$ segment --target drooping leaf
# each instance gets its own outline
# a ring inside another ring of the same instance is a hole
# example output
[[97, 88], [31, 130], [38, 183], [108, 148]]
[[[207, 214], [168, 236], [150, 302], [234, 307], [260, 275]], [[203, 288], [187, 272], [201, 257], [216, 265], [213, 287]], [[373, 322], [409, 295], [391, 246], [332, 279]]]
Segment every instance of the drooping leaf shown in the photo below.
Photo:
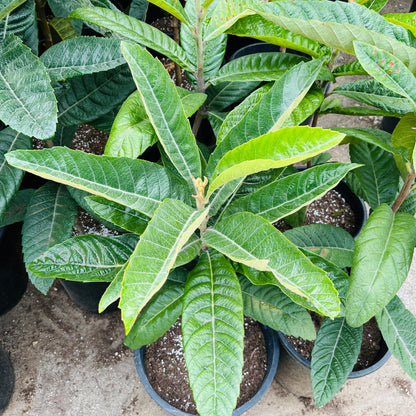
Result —
[[86, 234], [69, 239], [52, 247], [35, 260], [30, 263], [29, 268], [30, 271], [40, 277], [61, 278], [68, 280], [88, 282], [111, 281], [124, 264], [129, 258], [139, 237], [126, 239], [126, 236], [119, 236], [105, 237], [100, 235], [90, 234]]
[[133, 45], [122, 42], [121, 47], [122, 53], [129, 65], [147, 114], [166, 153], [180, 174], [192, 185], [192, 177], [201, 177], [201, 165], [198, 149], [189, 122], [186, 117], [180, 98], [172, 81], [161, 63], [153, 58], [150, 53], [137, 45]]
[[117, 302], [120, 297], [122, 288], [122, 283], [126, 265], [127, 265], [127, 261], [118, 271], [113, 279], [106, 289], [99, 302], [98, 308], [98, 312], [101, 313], [114, 302]]
[[31, 139], [23, 134], [17, 132], [10, 128], [7, 128], [0, 131], [0, 219], [1, 221], [5, 213], [7, 205], [9, 204], [12, 198], [16, 193], [22, 180], [24, 173], [19, 169], [11, 167], [7, 162], [4, 155], [9, 152], [18, 149], [27, 149], [31, 147]]
[[199, 260], [197, 265], [188, 276], [183, 303], [182, 318], [182, 329], [185, 360], [188, 372], [190, 384], [198, 412], [201, 416], [216, 415], [231, 415], [239, 395], [239, 389], [242, 377], [244, 338], [244, 323], [242, 294], [238, 279], [230, 263], [219, 253], [204, 251]]
[[106, 220], [111, 222], [127, 231], [140, 235], [145, 229], [150, 218], [135, 210], [102, 197], [92, 196], [85, 197], [87, 203], [94, 212]]
[[333, 93], [339, 94], [381, 109], [391, 113], [403, 115], [409, 112], [412, 112], [414, 108], [407, 98], [393, 92], [374, 79], [364, 79], [350, 82], [339, 86], [334, 89]]
[[176, 321], [180, 315], [182, 310], [182, 302], [184, 290], [184, 285], [176, 282], [171, 282], [168, 280], [149, 302], [138, 318], [131, 330], [124, 340], [125, 345], [134, 350], [140, 348], [144, 345], [148, 345], [160, 338]]
[[333, 164], [331, 163], [311, 168], [283, 178], [263, 187], [257, 191], [235, 200], [226, 210], [223, 215], [228, 216], [238, 212], [248, 211], [261, 216], [272, 223], [291, 214], [308, 205], [313, 201], [321, 197], [329, 190], [336, 186], [345, 176], [349, 171], [357, 167], [359, 165], [347, 164]]
[[95, 7], [93, 8], [80, 8], [71, 13], [70, 17], [80, 19], [94, 24], [116, 33], [123, 37], [159, 52], [176, 62], [183, 68], [192, 71], [194, 70], [181, 47], [170, 37], [159, 30], [146, 23], [125, 14], [102, 8]]
[[376, 80], [392, 91], [408, 99], [413, 106], [413, 110], [416, 111], [416, 78], [412, 73], [400, 59], [382, 49], [376, 47], [363, 42], [355, 41], [354, 44], [355, 52], [359, 61], [368, 74], [372, 76]]
[[330, 49], [312, 40], [283, 28], [269, 21], [258, 15], [251, 15], [238, 20], [227, 32], [228, 34], [245, 37], [248, 36], [268, 43], [295, 50], [313, 57], [321, 57], [330, 54]]
[[342, 268], [351, 266], [355, 242], [352, 236], [344, 229], [327, 224], [311, 224], [286, 231], [284, 235], [295, 245], [317, 254], [331, 262]]
[[20, 190], [16, 193], [7, 206], [2, 220], [0, 220], [0, 227], [4, 227], [8, 225], [23, 221], [25, 216], [27, 207], [33, 195], [34, 189], [23, 189], [25, 190]]
[[202, 222], [207, 214], [208, 210], [195, 211], [180, 201], [172, 199], [167, 199], [160, 206], [155, 213], [145, 232], [143, 233], [137, 246], [130, 259], [125, 271], [120, 306], [127, 334], [131, 329], [138, 315], [142, 309], [163, 285], [170, 271], [173, 267], [179, 252]]
[[351, 172], [355, 179], [352, 183], [358, 194], [374, 209], [383, 203], [389, 204], [393, 202], [398, 191], [400, 174], [395, 165], [394, 158], [392, 154], [385, 151], [378, 146], [361, 141], [357, 144], [351, 144], [349, 148], [351, 161], [364, 165]]
[[303, 126], [299, 127], [286, 127], [263, 135], [247, 142], [226, 153], [224, 157], [220, 160], [214, 171], [207, 196], [211, 195], [214, 190], [226, 183], [243, 176], [273, 168], [277, 168], [286, 166], [307, 159], [327, 150], [339, 143], [345, 135], [328, 130]]
[[104, 71], [115, 68], [126, 63], [120, 51], [120, 40], [109, 38], [101, 38], [89, 36], [87, 37], [78, 37], [59, 42], [44, 52], [40, 58], [47, 70], [52, 82], [61, 81], [76, 76], [94, 73]]
[[294, 2], [289, 0], [256, 5], [253, 9], [265, 18], [286, 29], [336, 49], [354, 55], [353, 40], [359, 40], [380, 47], [398, 57], [413, 72], [416, 68], [415, 60], [416, 54], [414, 37], [405, 29], [388, 22], [376, 12], [356, 3], [332, 2], [313, 0], [302, 0]]
[[388, 304], [393, 298], [406, 278], [409, 270], [415, 243], [415, 220], [411, 215], [404, 213], [394, 214], [389, 206], [382, 204], [374, 210], [366, 224], [356, 240], [349, 288], [347, 293], [346, 314], [347, 321], [350, 326], [357, 327], [366, 322]]
[[396, 295], [381, 311], [376, 314], [377, 323], [380, 329], [389, 349], [394, 357], [398, 360], [400, 365], [412, 379], [416, 379], [416, 319], [412, 313], [407, 309], [399, 298]]
[[0, 101], [2, 105], [0, 109], [0, 119], [14, 129], [27, 135], [42, 139], [50, 138], [54, 134], [57, 118], [57, 106], [50, 80], [43, 65], [39, 61], [21, 41], [18, 37], [11, 34], [6, 36], [0, 45]]
[[314, 340], [316, 336], [316, 332], [313, 323], [309, 314], [306, 310], [290, 300], [277, 286], [266, 285], [260, 286], [251, 284], [247, 278], [240, 276], [240, 283], [243, 297], [244, 307], [244, 313], [259, 322], [272, 328], [277, 331], [281, 331], [286, 334], [310, 340]]
[[208, 228], [203, 237], [203, 242], [221, 252], [234, 261], [241, 263], [258, 270], [272, 272], [275, 278], [288, 289], [308, 299], [325, 315], [333, 317], [339, 314], [340, 309], [337, 293], [332, 283], [324, 272], [315, 266], [283, 235], [263, 218], [249, 213], [239, 213], [222, 220], [213, 227]]
[[134, 89], [134, 83], [127, 65], [123, 65], [107, 71], [84, 75], [68, 79], [65, 83], [56, 88], [56, 97], [58, 101], [58, 107], [59, 111], [58, 118], [59, 123], [64, 126], [70, 126], [93, 121], [100, 117], [105, 115], [114, 109], [118, 109], [121, 104]]
[[53, 277], [51, 276], [47, 279], [40, 279], [30, 271], [29, 264], [50, 248], [63, 241], [71, 237], [75, 216], [77, 212], [77, 207], [64, 186], [49, 182], [36, 190], [27, 208], [22, 231], [22, 247], [24, 256], [24, 260], [31, 281], [39, 291], [46, 295], [53, 282]]
[[345, 318], [336, 318], [335, 320], [325, 319], [318, 332], [312, 352], [311, 367], [311, 372], [313, 395], [316, 406], [320, 407], [329, 402], [341, 388], [344, 384], [357, 361], [361, 346], [362, 340], [362, 327], [353, 328], [348, 325]]
[[[210, 176], [216, 165], [225, 154], [230, 150], [252, 139], [278, 129], [281, 128], [292, 112], [299, 104], [308, 91], [315, 79], [323, 61], [316, 60], [314, 61], [300, 63], [288, 71], [277, 81], [274, 84], [266, 94], [262, 94], [265, 91], [255, 92], [253, 97], [249, 97], [238, 107], [229, 113], [219, 133], [219, 142], [221, 142], [212, 155], [209, 162], [207, 171]], [[264, 114], [268, 114], [267, 118]]]
[[51, 149], [45, 149], [41, 151], [16, 151], [6, 155], [8, 162], [12, 165], [36, 174], [47, 179], [51, 179], [103, 197], [134, 209], [152, 218], [155, 210], [164, 199], [170, 196], [184, 200], [185, 190], [182, 184], [180, 183], [162, 167], [147, 161], [124, 158], [114, 158], [89, 154], [79, 151], [56, 147]]

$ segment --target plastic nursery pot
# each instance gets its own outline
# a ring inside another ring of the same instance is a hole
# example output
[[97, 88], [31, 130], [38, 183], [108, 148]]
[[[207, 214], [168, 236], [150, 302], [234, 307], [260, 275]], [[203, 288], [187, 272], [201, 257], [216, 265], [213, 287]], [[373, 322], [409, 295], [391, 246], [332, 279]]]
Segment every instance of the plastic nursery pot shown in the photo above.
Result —
[[0, 349], [0, 415], [5, 410], [12, 396], [14, 388], [14, 372], [11, 364], [9, 359], [7, 355], [4, 351]]
[[[282, 348], [280, 361], [278, 370], [276, 374], [276, 378], [281, 385], [288, 391], [298, 396], [312, 397], [311, 365], [310, 361], [301, 355], [291, 344], [283, 333], [278, 332], [278, 337]], [[384, 365], [391, 356], [390, 352], [383, 338], [381, 347], [375, 359], [374, 364], [362, 370], [357, 371], [353, 371], [349, 374], [348, 379], [359, 378], [370, 374], [376, 371]]]
[[[109, 282], [86, 282], [70, 281], [61, 279], [61, 282], [65, 290], [74, 303], [81, 309], [91, 313], [95, 313], [98, 314], [98, 308], [101, 297], [109, 286]], [[103, 313], [111, 312], [117, 309], [117, 302], [113, 302]]]
[[13, 308], [19, 302], [26, 290], [28, 279], [23, 263], [21, 244], [21, 224], [15, 224], [0, 228], [0, 315], [4, 314]]
[[[262, 325], [262, 328], [265, 340], [267, 352], [267, 366], [266, 373], [260, 388], [254, 396], [248, 401], [233, 411], [232, 416], [239, 416], [248, 410], [258, 402], [270, 386], [274, 378], [279, 362], [280, 351], [279, 342], [275, 331], [274, 331], [268, 327]], [[148, 379], [145, 371], [144, 360], [145, 347], [143, 347], [134, 351], [135, 363], [138, 374], [143, 385], [148, 394], [152, 397], [155, 402], [171, 415], [180, 416], [196, 416], [175, 408], [159, 396], [153, 388]]]

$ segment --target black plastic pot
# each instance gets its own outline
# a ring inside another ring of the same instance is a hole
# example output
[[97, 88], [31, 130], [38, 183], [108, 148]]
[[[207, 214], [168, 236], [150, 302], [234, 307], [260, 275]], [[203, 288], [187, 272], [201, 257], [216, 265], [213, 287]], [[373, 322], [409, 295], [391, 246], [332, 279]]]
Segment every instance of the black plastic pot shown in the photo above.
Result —
[[[65, 290], [76, 305], [80, 308], [88, 312], [98, 314], [98, 308], [100, 300], [102, 296], [110, 284], [106, 282], [81, 282], [65, 280], [61, 279], [61, 282]], [[117, 309], [117, 302], [113, 302], [103, 313], [111, 312]]]
[[[267, 351], [267, 367], [265, 376], [261, 387], [255, 395], [247, 402], [233, 411], [232, 415], [237, 416], [241, 415], [257, 403], [267, 390], [272, 382], [274, 378], [278, 365], [280, 353], [279, 343], [276, 334], [276, 332], [265, 326], [262, 326], [262, 328], [265, 339]], [[147, 392], [159, 406], [172, 415], [181, 416], [195, 416], [193, 415], [182, 411], [174, 407], [160, 397], [152, 387], [146, 375], [144, 364], [144, 357], [145, 347], [143, 347], [134, 351], [135, 363], [138, 374], [144, 387]]]
[[12, 396], [14, 388], [14, 381], [15, 381], [13, 368], [7, 355], [4, 351], [0, 349], [0, 415], [5, 410]]
[[0, 228], [0, 315], [4, 314], [13, 308], [20, 300], [26, 290], [28, 279], [23, 263], [21, 244], [21, 224], [14, 224], [6, 227]]

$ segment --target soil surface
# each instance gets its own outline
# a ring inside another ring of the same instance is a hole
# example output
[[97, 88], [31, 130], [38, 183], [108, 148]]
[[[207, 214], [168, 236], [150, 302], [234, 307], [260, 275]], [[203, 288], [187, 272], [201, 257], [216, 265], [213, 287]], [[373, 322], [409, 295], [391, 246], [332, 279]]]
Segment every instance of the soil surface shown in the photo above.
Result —
[[[167, 333], [154, 343], [146, 347], [145, 356], [145, 368], [150, 383], [158, 394], [166, 401], [176, 408], [191, 414], [197, 414], [195, 402], [193, 400], [184, 359], [180, 319], [178, 320]], [[261, 387], [266, 372], [267, 360], [267, 353], [263, 333], [259, 324], [249, 318], [245, 318], [244, 358], [243, 379], [240, 388], [240, 395], [237, 402], [237, 408], [252, 398]]]
[[[375, 363], [383, 342], [381, 334], [375, 319], [373, 318], [363, 325], [363, 339], [360, 352], [356, 363], [352, 371], [358, 371], [369, 367]], [[305, 340], [300, 337], [286, 336], [286, 338], [296, 351], [309, 361], [311, 361], [311, 356], [314, 345], [314, 341]], [[317, 330], [318, 330], [324, 318], [313, 312], [310, 312], [312, 319]]]

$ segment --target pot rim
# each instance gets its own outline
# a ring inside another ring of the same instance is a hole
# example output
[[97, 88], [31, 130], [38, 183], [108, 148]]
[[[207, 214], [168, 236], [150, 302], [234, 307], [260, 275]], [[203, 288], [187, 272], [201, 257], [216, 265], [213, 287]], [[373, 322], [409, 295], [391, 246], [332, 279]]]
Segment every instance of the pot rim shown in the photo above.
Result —
[[[261, 325], [265, 340], [267, 352], [267, 367], [263, 382], [260, 388], [252, 398], [242, 405], [233, 411], [232, 416], [239, 416], [256, 404], [265, 393], [274, 379], [278, 364], [280, 352], [279, 341], [275, 331], [265, 325]], [[179, 410], [160, 397], [148, 380], [144, 365], [144, 359], [145, 345], [139, 349], [134, 350], [134, 358], [137, 371], [144, 388], [157, 404], [172, 415], [181, 416], [197, 416], [192, 414]]]

